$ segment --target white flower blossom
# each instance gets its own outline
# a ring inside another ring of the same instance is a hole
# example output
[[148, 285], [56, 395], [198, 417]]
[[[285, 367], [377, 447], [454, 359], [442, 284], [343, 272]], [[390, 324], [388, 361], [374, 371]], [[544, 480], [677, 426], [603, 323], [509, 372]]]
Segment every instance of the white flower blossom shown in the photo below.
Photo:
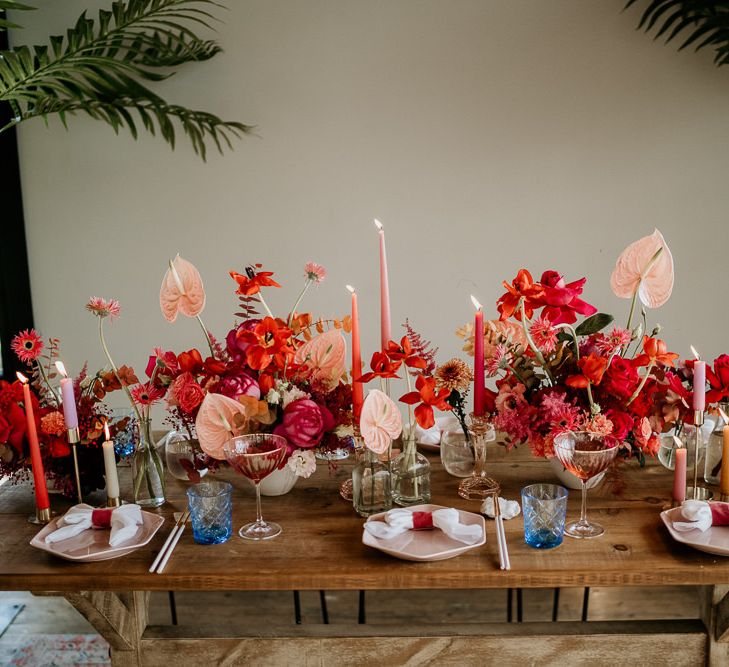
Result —
[[298, 449], [291, 455], [287, 463], [290, 469], [299, 477], [308, 478], [316, 471], [316, 459], [313, 451]]
[[271, 388], [268, 392], [265, 397], [266, 402], [270, 405], [278, 405], [281, 400], [281, 394], [275, 388]]
[[284, 409], [291, 403], [297, 400], [304, 398], [308, 398], [310, 394], [308, 394], [297, 387], [293, 385], [290, 386], [282, 391], [282, 408]]

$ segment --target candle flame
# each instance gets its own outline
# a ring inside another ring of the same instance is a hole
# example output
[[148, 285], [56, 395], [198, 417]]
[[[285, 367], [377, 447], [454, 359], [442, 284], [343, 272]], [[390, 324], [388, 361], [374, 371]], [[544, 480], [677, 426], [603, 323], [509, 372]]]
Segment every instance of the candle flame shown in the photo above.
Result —
[[473, 305], [476, 310], [482, 310], [482, 304], [478, 301], [474, 295], [471, 295], [470, 297]]
[[67, 370], [66, 372], [65, 366], [61, 360], [55, 362], [55, 365], [58, 371], [64, 378], [68, 377]]
[[682, 442], [677, 436], [673, 435], [672, 437], [676, 448], [683, 448], [683, 446], [684, 446]]
[[377, 219], [375, 217], [374, 222], [374, 223], [378, 230], [382, 231], [383, 227], [382, 223]]
[[104, 426], [105, 439], [106, 441], [110, 441], [111, 439], [110, 432], [108, 424], [108, 421], [105, 421]]
[[693, 345], [690, 345], [690, 348], [695, 360], [701, 360], [701, 356]]
[[28, 382], [28, 378], [20, 372], [16, 372], [16, 375], [19, 381], [23, 384], [27, 384]]
[[354, 287], [348, 284], [347, 283], [346, 288], [350, 293], [354, 294], [356, 290], [355, 289]]
[[719, 408], [719, 412], [726, 425], [729, 425], [729, 417], [726, 413], [722, 408]]

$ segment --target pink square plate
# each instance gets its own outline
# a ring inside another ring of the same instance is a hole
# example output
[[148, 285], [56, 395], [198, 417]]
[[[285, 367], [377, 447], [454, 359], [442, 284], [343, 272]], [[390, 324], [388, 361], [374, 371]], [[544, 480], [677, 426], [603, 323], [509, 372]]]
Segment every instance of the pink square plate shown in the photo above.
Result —
[[684, 532], [675, 530], [673, 526], [673, 520], [681, 520], [680, 506], [661, 512], [660, 516], [673, 539], [701, 551], [716, 555], [729, 556], [729, 526], [715, 526], [704, 532], [697, 529]]
[[[486, 542], [485, 520], [481, 515], [461, 510], [458, 510], [461, 523], [469, 525], [476, 524], [481, 525], [483, 537], [478, 543], [470, 545], [454, 540], [438, 529], [429, 530], [409, 531], [388, 540], [377, 538], [363, 529], [362, 543], [402, 560], [422, 562], [443, 560], [458, 556], [470, 550], [483, 546]], [[439, 509], [447, 509], [443, 505], [424, 504], [407, 508], [413, 511], [425, 511], [432, 512]], [[383, 521], [386, 513], [380, 513], [369, 517], [368, 521]]]
[[[59, 517], [52, 520], [31, 540], [30, 545], [64, 559], [79, 562], [90, 562], [111, 559], [123, 556], [149, 543], [164, 522], [164, 518], [158, 515], [142, 511], [143, 522], [135, 536], [115, 547], [111, 547], [108, 542], [110, 530], [86, 530], [74, 537], [51, 544], [47, 544], [44, 540], [46, 535], [58, 528]], [[92, 509], [89, 505], [80, 505], [80, 507]]]

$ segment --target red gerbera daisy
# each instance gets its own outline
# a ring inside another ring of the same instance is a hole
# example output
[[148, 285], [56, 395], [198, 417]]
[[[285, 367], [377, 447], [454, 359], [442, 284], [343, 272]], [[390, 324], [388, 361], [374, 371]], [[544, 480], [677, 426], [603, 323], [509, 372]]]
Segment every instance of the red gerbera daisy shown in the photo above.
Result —
[[44, 345], [42, 340], [38, 333], [33, 329], [27, 329], [17, 334], [11, 341], [11, 348], [22, 363], [32, 363], [38, 359], [43, 349]]
[[155, 386], [149, 382], [142, 384], [138, 384], [132, 388], [130, 391], [133, 398], [136, 403], [142, 405], [151, 405], [163, 398], [165, 394], [164, 390]]

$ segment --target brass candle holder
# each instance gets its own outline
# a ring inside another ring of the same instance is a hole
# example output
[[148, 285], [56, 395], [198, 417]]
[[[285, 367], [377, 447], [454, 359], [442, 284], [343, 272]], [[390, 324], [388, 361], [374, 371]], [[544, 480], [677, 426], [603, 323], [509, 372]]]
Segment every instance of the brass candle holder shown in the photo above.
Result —
[[703, 443], [703, 437], [701, 428], [704, 423], [704, 410], [694, 410], [695, 442], [694, 470], [693, 481], [693, 486], [687, 488], [686, 497], [696, 500], [702, 500], [707, 501], [713, 499], [713, 493], [707, 488], [698, 486], [698, 477], [700, 450]]
[[486, 444], [492, 440], [487, 438], [488, 434], [493, 432], [493, 428], [485, 416], [472, 414], [470, 434], [474, 450], [474, 470], [471, 477], [463, 480], [460, 484], [458, 490], [458, 495], [467, 500], [482, 499], [500, 492], [500, 486], [496, 480], [488, 476], [486, 470]]
[[83, 503], [81, 488], [77, 451], [77, 445], [80, 441], [80, 436], [79, 427], [67, 429], [67, 442], [71, 445], [73, 458], [74, 470], [78, 502]]

